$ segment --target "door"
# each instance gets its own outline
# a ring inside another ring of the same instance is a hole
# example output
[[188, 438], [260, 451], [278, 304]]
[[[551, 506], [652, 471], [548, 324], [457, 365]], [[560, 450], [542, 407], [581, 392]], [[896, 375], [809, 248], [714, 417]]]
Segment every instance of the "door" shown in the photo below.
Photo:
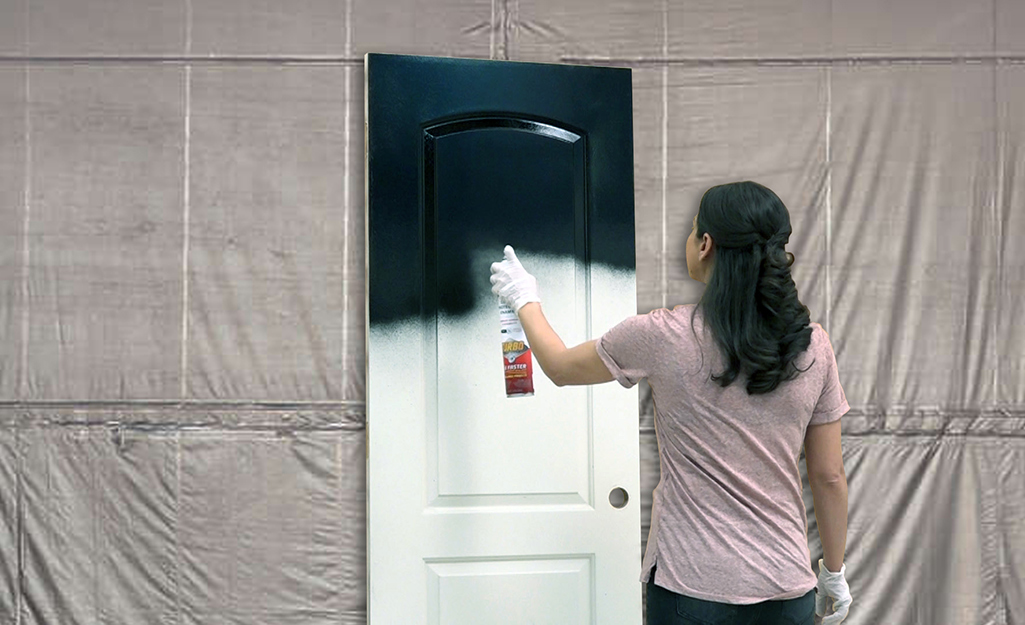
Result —
[[641, 624], [638, 396], [614, 383], [590, 387], [556, 387], [534, 366], [534, 396], [506, 398], [497, 298], [490, 292], [490, 266], [510, 243], [527, 269], [539, 279], [545, 315], [569, 347], [594, 337], [635, 312], [631, 73], [627, 69], [375, 54], [365, 56], [367, 144], [367, 320], [368, 622], [374, 625]]

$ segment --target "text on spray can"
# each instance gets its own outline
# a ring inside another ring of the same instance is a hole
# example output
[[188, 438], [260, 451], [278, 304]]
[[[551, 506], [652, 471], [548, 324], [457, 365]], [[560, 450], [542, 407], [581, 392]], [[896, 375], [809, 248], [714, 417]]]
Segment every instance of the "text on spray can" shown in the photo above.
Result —
[[525, 334], [515, 311], [507, 305], [500, 302], [499, 307], [501, 337], [506, 391], [507, 397], [533, 396], [534, 392], [532, 377], [532, 360], [530, 347], [527, 343]]

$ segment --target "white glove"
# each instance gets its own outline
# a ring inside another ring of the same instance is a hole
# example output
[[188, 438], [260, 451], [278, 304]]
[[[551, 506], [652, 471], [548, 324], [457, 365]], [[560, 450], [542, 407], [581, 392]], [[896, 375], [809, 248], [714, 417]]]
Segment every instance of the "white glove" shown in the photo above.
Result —
[[539, 286], [536, 278], [527, 272], [517, 258], [513, 248], [507, 244], [504, 249], [505, 260], [491, 264], [491, 273], [492, 292], [497, 295], [517, 313], [522, 306], [530, 302], [541, 302], [539, 294]]
[[[815, 611], [818, 616], [823, 617], [822, 625], [834, 625], [842, 622], [846, 617], [852, 600], [848, 584], [845, 578], [845, 563], [839, 572], [830, 572], [824, 565], [824, 561], [820, 558], [816, 599], [815, 604]], [[831, 598], [833, 605], [833, 614], [826, 616], [827, 603]]]

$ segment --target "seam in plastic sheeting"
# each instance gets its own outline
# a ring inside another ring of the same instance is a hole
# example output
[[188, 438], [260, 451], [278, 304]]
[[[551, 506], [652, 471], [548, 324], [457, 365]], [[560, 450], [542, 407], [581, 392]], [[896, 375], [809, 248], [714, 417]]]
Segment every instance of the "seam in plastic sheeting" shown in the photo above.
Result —
[[[347, 402], [324, 407], [303, 405], [288, 408], [280, 405], [256, 406], [207, 406], [180, 407], [173, 405], [149, 406], [142, 404], [121, 404], [87, 407], [81, 405], [0, 407], [0, 430], [35, 428], [109, 428], [114, 439], [126, 432], [172, 433], [195, 430], [269, 432], [287, 435], [291, 432], [334, 431], [360, 431], [366, 428], [365, 408], [361, 402]], [[867, 408], [853, 408], [841, 420], [843, 436], [869, 436], [881, 434], [902, 436], [1025, 438], [1025, 408], [1011, 407], [968, 410], [944, 409], [937, 407], [907, 408], [898, 406], [882, 410]], [[653, 422], [648, 420], [639, 430], [642, 434], [654, 432]], [[641, 417], [653, 415], [653, 406], [642, 405]]]
[[[490, 43], [491, 47], [490, 58], [493, 60], [509, 60], [509, 31], [513, 20], [510, 13], [509, 4], [509, 0], [492, 0], [492, 18], [491, 39]], [[500, 39], [495, 35], [500, 33]]]
[[[765, 66], [800, 66], [949, 65], [1025, 65], [1025, 55], [963, 55], [959, 56], [853, 56], [831, 57], [739, 57], [731, 58], [699, 57], [647, 57], [625, 58], [591, 56], [585, 57], [562, 56], [557, 62], [586, 65], [593, 64], [632, 67], [660, 66], [665, 65], [703, 67], [726, 66], [754, 67]], [[56, 56], [0, 55], [0, 64], [103, 64], [126, 65], [140, 64], [229, 65], [318, 65], [337, 66], [352, 65], [363, 66], [363, 57], [319, 55], [295, 56], [238, 56], [213, 54], [206, 56], [174, 55], [162, 56]]]
[[28, 376], [29, 366], [28, 362], [30, 322], [30, 314], [28, 277], [30, 262], [29, 234], [30, 230], [32, 164], [31, 97], [30, 67], [26, 65], [24, 69], [24, 92], [25, 104], [24, 117], [25, 151], [23, 194], [24, 215], [22, 225], [22, 255], [20, 285], [22, 299], [21, 338], [20, 370], [18, 374], [18, 392], [24, 396], [28, 394]]
[[221, 408], [217, 409], [181, 409], [170, 406], [155, 409], [138, 406], [127, 406], [122, 409], [40, 408], [0, 409], [0, 431], [5, 430], [72, 428], [109, 428], [113, 440], [118, 440], [126, 432], [147, 432], [153, 434], [173, 434], [184, 431], [271, 432], [284, 436], [300, 432], [339, 431], [363, 431], [366, 426], [364, 408], [357, 405], [345, 405], [333, 408], [304, 407], [292, 409]]
[[826, 76], [825, 153], [826, 185], [826, 231], [825, 244], [826, 248], [825, 283], [826, 302], [825, 309], [825, 323], [824, 330], [828, 333], [832, 331], [831, 320], [831, 309], [833, 304], [831, 286], [831, 270], [833, 262], [832, 247], [832, 164], [831, 141], [832, 85], [832, 68], [828, 67], [825, 72]]
[[[190, 195], [191, 181], [191, 65], [186, 65], [184, 69], [184, 123], [183, 134], [183, 222], [182, 251], [182, 318], [181, 325], [180, 398], [188, 397], [188, 330], [189, 288], [188, 273], [190, 246], [191, 199]], [[185, 55], [192, 55], [192, 0], [185, 0]]]
[[345, 56], [312, 55], [306, 56], [243, 56], [221, 55], [198, 56], [180, 55], [156, 56], [108, 56], [66, 55], [56, 56], [0, 55], [0, 64], [72, 65], [77, 64], [102, 65], [126, 65], [149, 64], [180, 65], [199, 65], [214, 66], [225, 65], [258, 66], [262, 65], [285, 66], [293, 65], [312, 66], [332, 66], [355, 65], [362, 67], [364, 61], [362, 57], [352, 58]]
[[665, 65], [703, 67], [730, 66], [756, 67], [763, 66], [782, 66], [791, 67], [814, 66], [843, 66], [936, 65], [986, 65], [1019, 64], [1025, 63], [1025, 55], [959, 55], [957, 56], [852, 56], [830, 57], [736, 57], [732, 58], [710, 57], [638, 57], [634, 58], [590, 56], [579, 57], [563, 56], [559, 58], [560, 62], [576, 64], [595, 64], [634, 67], [657, 66]]
[[15, 601], [16, 608], [15, 617], [15, 624], [20, 625], [22, 621], [23, 604], [26, 591], [24, 582], [25, 566], [24, 490], [23, 481], [24, 469], [22, 455], [22, 444], [20, 431], [15, 431], [16, 480], [16, 527], [17, 570], [16, 581], [17, 597]]
[[[661, 272], [662, 308], [668, 307], [668, 226], [667, 203], [668, 165], [668, 64], [662, 67], [661, 77], [662, 83], [661, 162], [661, 219], [662, 223], [661, 260]], [[662, 53], [664, 57], [668, 57], [668, 11], [667, 0], [663, 0], [662, 13], [663, 34]]]
[[489, 26], [490, 27], [489, 36], [489, 60], [495, 60], [495, 45], [496, 19], [496, 4], [497, 0], [491, 0], [491, 18]]
[[[181, 572], [183, 569], [182, 560], [181, 531], [176, 517], [173, 535], [175, 570], [174, 580], [175, 590], [175, 616], [177, 624], [181, 622], [183, 613], [182, 604]], [[182, 499], [182, 443], [181, 434], [179, 431], [175, 437], [175, 501], [179, 502], [175, 508], [176, 512], [180, 512], [180, 503]]]
[[[996, 472], [996, 483], [994, 503], [995, 510], [994, 547], [996, 551], [995, 558], [997, 565], [993, 585], [996, 602], [996, 609], [997, 625], [1008, 625], [1010, 620], [1007, 596], [1003, 583], [1004, 575], [1008, 573], [1007, 564], [1005, 560], [1006, 551], [1007, 533], [1004, 529], [1005, 525], [1005, 508], [1003, 500], [1010, 479], [1014, 473], [1013, 468], [1014, 453], [1007, 453], [999, 455], [999, 466]], [[995, 555], [991, 552], [989, 555], [991, 558]]]
[[[1006, 163], [1004, 149], [1005, 133], [1001, 132], [1001, 117], [997, 89], [998, 79], [996, 67], [992, 81], [993, 95], [992, 99], [995, 139], [993, 143], [993, 159], [995, 173], [994, 190], [990, 197], [993, 221], [996, 227], [996, 283], [998, 298], [1004, 280], [1003, 273], [1003, 256], [1004, 244], [1003, 221], [1000, 217], [1000, 206], [1003, 199], [1003, 193], [1004, 185], [1003, 180], [1005, 171], [1001, 164]], [[1000, 366], [995, 366], [993, 380], [993, 397], [999, 397], [999, 380]], [[993, 340], [992, 345], [994, 356], [994, 362], [999, 364], [999, 341]], [[1001, 328], [1001, 306], [997, 305], [995, 313], [996, 320], [995, 328]]]
[[[343, 272], [349, 261], [350, 220], [351, 208], [350, 190], [351, 170], [350, 155], [351, 149], [352, 65], [346, 65], [344, 69], [344, 96], [345, 100], [344, 123], [344, 147], [343, 166], [345, 174], [342, 178], [343, 190], [343, 219], [342, 256]], [[344, 279], [343, 273], [342, 287], [342, 313], [341, 354], [349, 355], [349, 281]], [[346, 0], [346, 27], [344, 52], [347, 57], [352, 56], [352, 0]], [[348, 388], [349, 369], [344, 362], [341, 368], [341, 389], [344, 394]]]
[[183, 222], [182, 251], [182, 310], [181, 333], [180, 386], [180, 397], [188, 397], [188, 327], [189, 293], [188, 269], [189, 263], [190, 241], [191, 201], [190, 197], [191, 177], [190, 155], [191, 149], [191, 66], [186, 66], [184, 73], [185, 100], [184, 108], [183, 175]]
[[140, 400], [60, 400], [0, 401], [0, 411], [48, 409], [61, 410], [95, 410], [99, 409], [118, 410], [154, 409], [159, 410], [301, 410], [307, 409], [320, 410], [350, 410], [364, 406], [365, 402], [361, 400], [293, 401], [213, 400]]
[[[1006, 613], [1006, 597], [1002, 585], [1002, 577], [1005, 572], [1003, 558], [1003, 546], [1005, 534], [1002, 523], [1003, 518], [1002, 493], [1004, 489], [1002, 460], [993, 461], [992, 454], [980, 453], [983, 475], [990, 476], [992, 480], [983, 480], [979, 490], [980, 502], [980, 524], [987, 529], [981, 537], [982, 551], [979, 558], [985, 562], [996, 562], [996, 566], [985, 568], [983, 572], [985, 588], [991, 593], [989, 598], [993, 605], [994, 625], [1007, 625], [1008, 621]], [[1014, 454], [1004, 454], [1005, 458]]]
[[[842, 437], [870, 437], [880, 435], [899, 437], [905, 436], [912, 437], [916, 436], [936, 438], [974, 437], [985, 438], [1025, 438], [1025, 408], [993, 408], [987, 409], [958, 411], [958, 410], [927, 409], [907, 410], [893, 409], [885, 411], [866, 409], [853, 409], [841, 417]], [[640, 427], [640, 433], [651, 433], [655, 431], [653, 426]]]

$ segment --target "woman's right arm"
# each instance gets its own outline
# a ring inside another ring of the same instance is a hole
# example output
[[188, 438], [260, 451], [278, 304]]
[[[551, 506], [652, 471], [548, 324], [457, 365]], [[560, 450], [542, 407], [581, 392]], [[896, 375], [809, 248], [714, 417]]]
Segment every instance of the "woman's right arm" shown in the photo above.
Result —
[[810, 482], [814, 503], [814, 510], [823, 550], [823, 562], [829, 572], [840, 572], [844, 559], [847, 524], [847, 484], [845, 476], [834, 482]]
[[830, 572], [839, 572], [843, 564], [847, 534], [848, 494], [840, 440], [840, 419], [829, 423], [808, 426], [804, 446], [809, 481], [813, 496], [815, 516], [823, 550], [823, 563]]

